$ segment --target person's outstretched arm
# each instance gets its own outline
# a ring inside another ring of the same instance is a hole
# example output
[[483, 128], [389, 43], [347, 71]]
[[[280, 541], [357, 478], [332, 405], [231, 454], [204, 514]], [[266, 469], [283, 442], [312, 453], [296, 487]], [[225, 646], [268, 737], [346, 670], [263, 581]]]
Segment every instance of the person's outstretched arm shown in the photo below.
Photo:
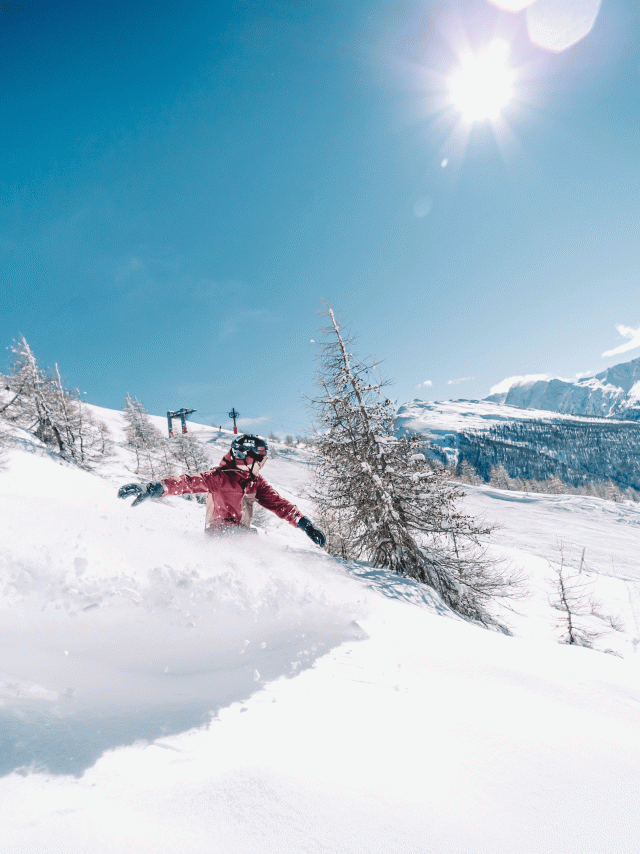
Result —
[[135, 499], [130, 506], [135, 506], [150, 497], [161, 497], [165, 495], [179, 495], [195, 493], [205, 493], [209, 491], [209, 482], [210, 471], [191, 475], [186, 474], [166, 478], [159, 482], [137, 483], [126, 484], [118, 489], [118, 497], [122, 499], [135, 495]]
[[259, 504], [274, 513], [279, 517], [302, 530], [318, 545], [324, 546], [326, 541], [325, 535], [317, 528], [311, 522], [296, 506], [283, 497], [260, 477], [257, 484], [256, 499]]

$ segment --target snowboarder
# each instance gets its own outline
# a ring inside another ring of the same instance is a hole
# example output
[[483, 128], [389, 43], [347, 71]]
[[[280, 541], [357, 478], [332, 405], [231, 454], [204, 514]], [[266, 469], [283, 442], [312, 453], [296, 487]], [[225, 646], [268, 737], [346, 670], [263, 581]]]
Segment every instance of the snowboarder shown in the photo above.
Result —
[[161, 482], [133, 483], [119, 487], [118, 498], [136, 496], [131, 506], [135, 506], [148, 498], [191, 493], [206, 493], [206, 511], [205, 532], [211, 535], [231, 530], [250, 529], [254, 502], [274, 512], [278, 517], [303, 530], [317, 545], [325, 546], [326, 537], [297, 507], [276, 492], [259, 473], [267, 458], [268, 446], [265, 440], [255, 435], [245, 434], [234, 439], [230, 449], [216, 468], [192, 475], [186, 474], [165, 478]]

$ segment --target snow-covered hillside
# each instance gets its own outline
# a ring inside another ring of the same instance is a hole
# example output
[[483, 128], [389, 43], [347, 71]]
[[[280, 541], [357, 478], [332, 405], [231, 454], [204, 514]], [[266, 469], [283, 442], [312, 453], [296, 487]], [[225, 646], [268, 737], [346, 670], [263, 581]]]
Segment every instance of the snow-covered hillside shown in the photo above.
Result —
[[[264, 512], [258, 520], [259, 533], [215, 540], [202, 536], [204, 507], [177, 497], [131, 507], [116, 497], [117, 486], [134, 479], [120, 413], [98, 411], [117, 437], [117, 454], [98, 475], [62, 464], [25, 433], [4, 456], [0, 477], [0, 836], [3, 854], [110, 854], [133, 851], [157, 854], [375, 853], [474, 854], [633, 852], [640, 830], [640, 672], [637, 648], [640, 638], [640, 512], [636, 506], [568, 496], [528, 496], [475, 486], [466, 499], [468, 509], [500, 524], [491, 549], [528, 572], [530, 595], [511, 616], [512, 637], [471, 626], [445, 610], [430, 589], [364, 565], [336, 562], [289, 525]], [[618, 655], [557, 644], [556, 614], [548, 600], [560, 539], [569, 565], [584, 560], [603, 605], [594, 621], [604, 627], [605, 610], [620, 620], [597, 643]], [[309, 451], [279, 446], [263, 472], [268, 481], [308, 513]], [[209, 446], [214, 464], [229, 446], [230, 434], [196, 424], [189, 426]]]
[[[441, 448], [452, 460], [456, 460], [456, 450], [459, 446], [459, 435], [466, 431], [485, 432], [496, 426], [518, 422], [544, 421], [556, 423], [568, 423], [573, 420], [570, 416], [542, 410], [524, 411], [516, 407], [483, 400], [463, 400], [428, 401], [415, 399], [398, 407], [395, 428], [399, 434], [416, 432], [420, 434]], [[588, 422], [595, 423], [595, 419], [584, 419]]]
[[640, 420], [640, 358], [616, 365], [596, 375], [573, 382], [555, 378], [542, 380], [522, 380], [513, 383], [508, 390], [490, 396], [486, 400], [524, 409], [550, 410], [556, 412], [580, 416], [594, 416], [621, 419]]
[[444, 464], [455, 466], [465, 459], [484, 480], [488, 480], [493, 466], [501, 465], [511, 477], [542, 482], [554, 476], [572, 486], [614, 483], [623, 492], [629, 489], [640, 491], [640, 425], [635, 421], [576, 416], [536, 409], [526, 410], [493, 402], [464, 400], [435, 402], [415, 400], [398, 408], [395, 428], [398, 434], [418, 432], [425, 438], [429, 452]]

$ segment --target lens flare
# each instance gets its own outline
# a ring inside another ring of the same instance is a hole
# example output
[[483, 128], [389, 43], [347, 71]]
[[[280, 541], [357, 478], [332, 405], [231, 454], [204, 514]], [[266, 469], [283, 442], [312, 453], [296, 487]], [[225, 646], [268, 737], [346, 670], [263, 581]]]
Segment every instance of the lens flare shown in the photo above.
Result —
[[466, 121], [470, 122], [499, 119], [501, 111], [512, 98], [514, 93], [513, 80], [514, 74], [506, 68], [506, 61], [509, 49], [504, 41], [494, 40], [484, 52], [478, 55], [466, 54], [462, 60], [462, 66], [450, 79], [450, 95], [452, 103]]
[[534, 0], [489, 0], [493, 5], [506, 11], [515, 12], [519, 12], [536, 1]]
[[600, 9], [601, 0], [538, 0], [526, 10], [527, 25], [530, 39], [532, 43], [551, 52], [559, 53], [567, 49], [585, 37], [592, 29]]

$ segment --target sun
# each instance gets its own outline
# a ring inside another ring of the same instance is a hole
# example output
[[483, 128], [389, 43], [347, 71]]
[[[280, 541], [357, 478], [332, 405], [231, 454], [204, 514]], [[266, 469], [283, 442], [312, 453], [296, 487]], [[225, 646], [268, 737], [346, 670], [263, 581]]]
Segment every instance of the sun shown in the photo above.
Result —
[[477, 55], [467, 54], [463, 57], [461, 66], [450, 78], [449, 91], [451, 103], [467, 123], [478, 122], [488, 120], [497, 121], [503, 109], [514, 96], [514, 74], [505, 66], [509, 49], [504, 41], [494, 40], [484, 52]]

